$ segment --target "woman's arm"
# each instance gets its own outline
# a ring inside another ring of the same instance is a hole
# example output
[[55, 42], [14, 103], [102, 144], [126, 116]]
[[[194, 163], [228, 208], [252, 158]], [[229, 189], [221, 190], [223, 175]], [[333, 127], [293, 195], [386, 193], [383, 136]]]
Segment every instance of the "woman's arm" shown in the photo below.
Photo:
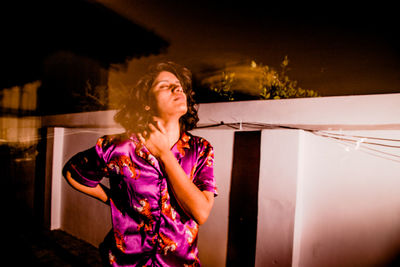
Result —
[[145, 140], [140, 134], [139, 136], [140, 140], [144, 143], [151, 153], [162, 161], [170, 184], [175, 196], [183, 210], [195, 220], [199, 224], [205, 223], [211, 211], [214, 201], [214, 193], [207, 191], [201, 191], [188, 177], [171, 151], [170, 151], [168, 139], [164, 129], [159, 125], [159, 129], [155, 128], [151, 123], [149, 126], [151, 132]]
[[66, 170], [65, 176], [67, 180], [71, 186], [79, 191], [98, 199], [104, 202], [105, 203], [107, 203], [109, 199], [108, 195], [105, 190], [107, 190], [100, 184], [99, 184], [95, 187], [91, 187], [85, 186], [79, 183], [73, 179], [70, 172]]
[[159, 156], [164, 165], [164, 168], [167, 174], [168, 178], [173, 190], [175, 196], [183, 209], [200, 225], [205, 223], [211, 211], [214, 201], [214, 193], [207, 191], [200, 191], [198, 187], [189, 179], [184, 171], [173, 154], [170, 150], [169, 150]]

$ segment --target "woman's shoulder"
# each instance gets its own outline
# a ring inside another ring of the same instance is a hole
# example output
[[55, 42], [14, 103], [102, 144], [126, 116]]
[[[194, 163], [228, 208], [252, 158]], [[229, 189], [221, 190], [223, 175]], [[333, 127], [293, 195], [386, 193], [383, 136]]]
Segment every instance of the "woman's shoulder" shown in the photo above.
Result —
[[195, 146], [204, 148], [211, 147], [212, 147], [209, 141], [205, 138], [201, 136], [194, 135], [188, 132], [184, 133], [187, 135], [189, 140], [188, 141], [190, 144]]
[[98, 147], [103, 149], [104, 150], [112, 146], [114, 147], [123, 145], [127, 143], [131, 143], [134, 142], [134, 137], [125, 132], [124, 133], [120, 133], [114, 134], [104, 135], [98, 138], [96, 145]]

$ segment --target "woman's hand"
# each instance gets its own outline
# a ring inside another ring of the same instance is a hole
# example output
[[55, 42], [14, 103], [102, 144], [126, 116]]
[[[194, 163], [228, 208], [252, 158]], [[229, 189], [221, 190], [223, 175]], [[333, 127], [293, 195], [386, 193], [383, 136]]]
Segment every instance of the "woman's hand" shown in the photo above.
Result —
[[177, 200], [182, 209], [199, 224], [203, 224], [207, 220], [214, 202], [214, 193], [206, 191], [200, 191], [198, 187], [191, 181], [169, 148], [173, 145], [166, 130], [161, 123], [156, 120], [156, 126], [149, 124], [149, 133], [138, 134], [139, 139], [155, 157], [157, 157], [162, 163], [167, 176], [168, 181]]
[[150, 133], [147, 134], [145, 139], [142, 134], [138, 134], [139, 139], [155, 157], [160, 157], [165, 153], [170, 151], [170, 142], [166, 131], [159, 121], [156, 121], [156, 123], [157, 127], [150, 123], [149, 126]]

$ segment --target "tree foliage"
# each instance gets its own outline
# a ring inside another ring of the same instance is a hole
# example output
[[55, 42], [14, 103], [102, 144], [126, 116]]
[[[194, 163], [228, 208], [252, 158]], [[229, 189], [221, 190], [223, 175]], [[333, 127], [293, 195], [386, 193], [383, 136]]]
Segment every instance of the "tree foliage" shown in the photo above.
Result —
[[221, 74], [205, 81], [208, 85], [210, 89], [226, 100], [232, 101], [237, 100], [237, 92], [243, 92], [254, 95], [256, 99], [282, 99], [308, 97], [317, 97], [321, 95], [316, 91], [299, 87], [297, 81], [291, 80], [287, 74], [289, 70], [289, 61], [286, 55], [280, 65], [281, 69], [278, 71], [267, 65], [258, 64], [254, 61], [251, 61], [250, 65], [225, 69]]

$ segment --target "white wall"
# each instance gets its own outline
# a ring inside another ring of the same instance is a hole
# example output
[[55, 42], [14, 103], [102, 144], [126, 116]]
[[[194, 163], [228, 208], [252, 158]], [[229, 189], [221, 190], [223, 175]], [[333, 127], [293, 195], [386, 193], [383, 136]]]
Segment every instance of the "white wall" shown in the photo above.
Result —
[[[61, 175], [61, 172], [59, 178], [60, 183], [61, 201], [59, 209], [60, 223], [59, 228], [92, 244], [97, 246], [103, 241], [105, 236], [111, 229], [111, 219], [109, 210], [109, 206], [93, 198], [83, 194], [73, 189]], [[99, 129], [75, 128], [71, 129], [65, 128], [64, 133], [62, 160], [62, 166], [74, 155], [79, 152], [95, 145], [98, 138], [102, 135], [121, 132], [121, 129], [115, 128]], [[107, 185], [108, 181], [105, 179], [102, 183]], [[57, 227], [53, 225], [53, 228]]]
[[[366, 145], [359, 147], [353, 144], [344, 144], [339, 141], [316, 136], [310, 133], [303, 132], [301, 138], [301, 173], [298, 177], [298, 187], [297, 210], [295, 233], [295, 253], [294, 266], [384, 266], [400, 253], [400, 149]], [[368, 136], [400, 140], [400, 130], [394, 131], [372, 131], [340, 132], [347, 135]], [[392, 157], [375, 151], [364, 149], [370, 147], [386, 153], [397, 153], [399, 158]], [[383, 144], [396, 144], [384, 140]]]
[[[375, 266], [389, 261], [400, 252], [400, 167], [399, 148], [377, 148], [381, 151], [393, 153], [399, 157], [382, 154], [378, 157], [376, 151], [369, 150], [364, 142], [358, 147], [304, 131], [293, 129], [264, 129], [262, 133], [261, 148], [256, 259], [256, 266]], [[316, 130], [320, 133], [324, 130], [349, 135], [383, 137], [400, 140], [400, 94], [359, 96], [263, 101], [250, 101], [199, 105], [200, 125], [223, 122], [256, 122], [277, 125], [283, 125]], [[224, 266], [227, 249], [229, 194], [232, 165], [234, 129], [223, 127], [194, 130], [194, 134], [202, 136], [209, 140], [215, 148], [216, 161], [215, 172], [220, 194], [217, 198], [208, 222], [200, 228], [199, 244], [200, 256], [204, 266]], [[61, 175], [50, 177], [54, 181], [61, 181], [60, 224], [63, 229], [97, 246], [111, 226], [107, 206], [75, 191], [67, 185]], [[103, 134], [120, 131], [112, 120], [115, 110], [44, 117], [42, 125], [64, 127], [63, 151], [54, 151], [64, 162], [75, 153], [95, 144], [96, 139]]]
[[292, 261], [293, 237], [293, 233], [295, 217], [297, 180], [298, 173], [299, 151], [299, 130], [262, 130], [261, 142], [260, 174], [259, 183], [258, 214], [257, 246], [256, 247], [256, 259], [255, 266], [290, 266]]
[[213, 104], [201, 104], [199, 110], [200, 124], [218, 123], [223, 120], [225, 123], [236, 122], [252, 122], [291, 125], [302, 125], [314, 129], [326, 129], [339, 130], [352, 129], [356, 128], [361, 129], [397, 129], [400, 125], [400, 93], [398, 94], [393, 94], [329, 97], [308, 98], [255, 101], [229, 102]]
[[215, 167], [214, 172], [216, 179], [219, 194], [215, 199], [214, 205], [211, 213], [206, 223], [200, 226], [198, 243], [199, 251], [199, 256], [203, 266], [225, 266], [227, 252], [228, 236], [229, 197], [233, 154], [234, 131], [230, 130], [216, 130], [212, 131], [208, 130], [196, 130], [191, 133], [204, 137], [211, 143], [214, 148], [215, 156]]

